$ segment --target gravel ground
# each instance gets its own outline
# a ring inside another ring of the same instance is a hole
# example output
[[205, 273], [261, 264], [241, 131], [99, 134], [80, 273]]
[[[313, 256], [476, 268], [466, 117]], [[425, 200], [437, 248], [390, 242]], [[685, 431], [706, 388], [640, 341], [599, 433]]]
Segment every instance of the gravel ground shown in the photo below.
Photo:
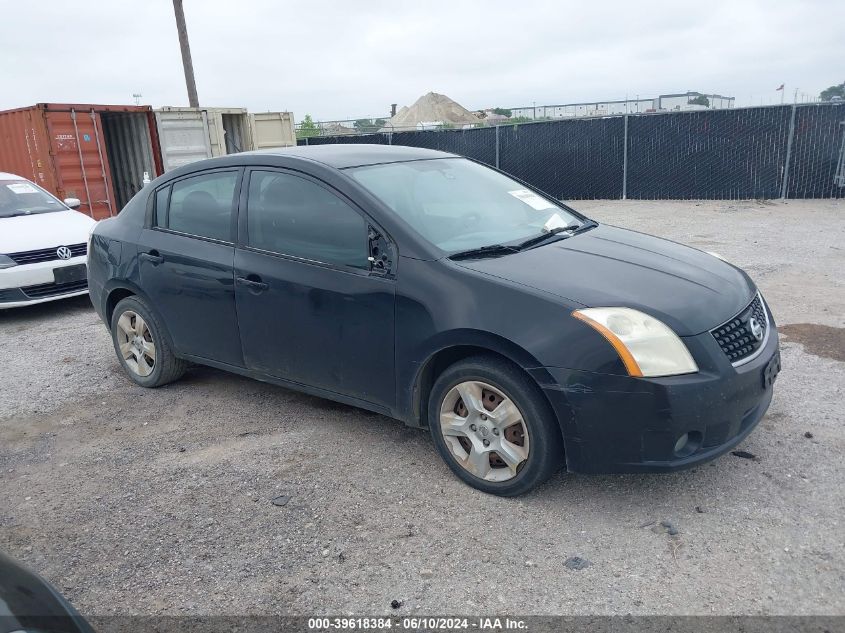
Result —
[[[754, 460], [727, 455], [697, 469], [670, 475], [596, 476], [559, 475], [530, 495], [509, 500], [486, 496], [461, 484], [439, 459], [427, 433], [377, 415], [209, 369], [197, 368], [178, 383], [155, 391], [138, 388], [122, 375], [104, 328], [84, 298], [0, 313], [2, 359], [0, 404], [0, 547], [46, 576], [85, 614], [435, 614], [439, 613], [594, 614], [845, 614], [845, 551], [842, 521], [845, 447], [842, 408], [845, 385], [845, 293], [842, 276], [845, 266], [845, 204], [832, 201], [775, 203], [613, 201], [576, 204], [596, 219], [668, 237], [721, 255], [750, 271], [767, 297], [783, 333], [783, 368], [769, 414], [740, 448], [757, 456]], [[585, 569], [571, 569], [564, 564], [573, 555], [590, 561]], [[290, 495], [288, 505], [274, 506], [270, 499]], [[679, 533], [671, 536], [663, 522], [669, 521]]]

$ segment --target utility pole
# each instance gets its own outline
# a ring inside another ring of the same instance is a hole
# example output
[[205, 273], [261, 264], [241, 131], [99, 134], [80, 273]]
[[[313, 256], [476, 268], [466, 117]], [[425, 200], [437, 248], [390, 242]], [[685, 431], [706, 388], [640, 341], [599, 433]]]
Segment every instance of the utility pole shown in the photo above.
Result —
[[187, 32], [183, 6], [183, 0], [173, 0], [174, 9], [185, 77], [189, 101], [189, 105], [195, 108], [199, 107], [198, 99], [191, 55]]

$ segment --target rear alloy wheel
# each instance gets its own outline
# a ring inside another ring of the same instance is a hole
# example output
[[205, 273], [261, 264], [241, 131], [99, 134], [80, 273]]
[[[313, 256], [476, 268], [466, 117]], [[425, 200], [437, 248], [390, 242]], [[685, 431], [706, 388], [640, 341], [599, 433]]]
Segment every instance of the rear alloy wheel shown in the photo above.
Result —
[[513, 402], [493, 386], [479, 381], [467, 381], [457, 385], [448, 392], [442, 403], [440, 413], [440, 430], [455, 460], [470, 473], [484, 480], [498, 482], [509, 480], [517, 475], [529, 456], [529, 436], [522, 414]]
[[147, 324], [141, 316], [135, 312], [127, 310], [118, 317], [116, 337], [119, 348], [127, 367], [138, 376], [145, 377], [149, 376], [155, 367], [156, 353], [156, 347], [150, 330]]
[[438, 451], [455, 474], [465, 482], [482, 491], [503, 496], [519, 495], [542, 483], [560, 467], [563, 459], [563, 445], [557, 420], [548, 402], [535, 382], [518, 367], [504, 359], [490, 356], [476, 356], [458, 362], [444, 370], [434, 383], [429, 398], [428, 411], [429, 425]]
[[145, 387], [157, 387], [176, 380], [183, 375], [187, 367], [187, 362], [175, 356], [171, 347], [170, 340], [156, 315], [141, 297], [131, 296], [122, 300], [116, 305], [112, 316], [111, 327], [114, 348], [121, 363], [129, 377], [136, 383]]

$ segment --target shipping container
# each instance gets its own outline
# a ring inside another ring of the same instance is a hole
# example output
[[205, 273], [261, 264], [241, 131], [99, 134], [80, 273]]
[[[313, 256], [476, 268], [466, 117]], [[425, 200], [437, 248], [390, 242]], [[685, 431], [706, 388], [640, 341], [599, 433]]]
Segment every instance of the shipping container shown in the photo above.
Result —
[[163, 107], [155, 111], [163, 165], [166, 171], [203, 159], [268, 147], [290, 146], [296, 144], [291, 112], [270, 112], [251, 115], [243, 108], [217, 108]]
[[292, 112], [264, 112], [250, 115], [253, 144], [253, 149], [263, 149], [279, 147], [297, 146]]
[[34, 106], [0, 112], [0, 170], [17, 174], [38, 184], [61, 199], [71, 197], [81, 199], [80, 210], [99, 220], [116, 214], [143, 186], [145, 172], [152, 179], [163, 172], [156, 126], [152, 108], [148, 106], [102, 105], [41, 103]]
[[211, 108], [163, 107], [155, 111], [164, 169], [167, 171], [198, 160], [246, 151], [253, 149], [249, 116], [245, 108]]

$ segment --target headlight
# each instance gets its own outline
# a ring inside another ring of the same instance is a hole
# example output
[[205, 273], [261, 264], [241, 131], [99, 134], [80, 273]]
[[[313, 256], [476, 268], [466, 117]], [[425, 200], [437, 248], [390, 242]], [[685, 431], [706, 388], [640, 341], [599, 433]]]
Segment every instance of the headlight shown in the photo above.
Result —
[[698, 372], [698, 367], [683, 342], [670, 328], [657, 319], [639, 311], [628, 308], [589, 308], [574, 311], [572, 315], [589, 325], [604, 336], [616, 350], [630, 375], [638, 377], [649, 377], [666, 376]]
[[0, 253], [0, 269], [10, 268], [16, 266], [17, 264], [13, 259], [6, 255]]

